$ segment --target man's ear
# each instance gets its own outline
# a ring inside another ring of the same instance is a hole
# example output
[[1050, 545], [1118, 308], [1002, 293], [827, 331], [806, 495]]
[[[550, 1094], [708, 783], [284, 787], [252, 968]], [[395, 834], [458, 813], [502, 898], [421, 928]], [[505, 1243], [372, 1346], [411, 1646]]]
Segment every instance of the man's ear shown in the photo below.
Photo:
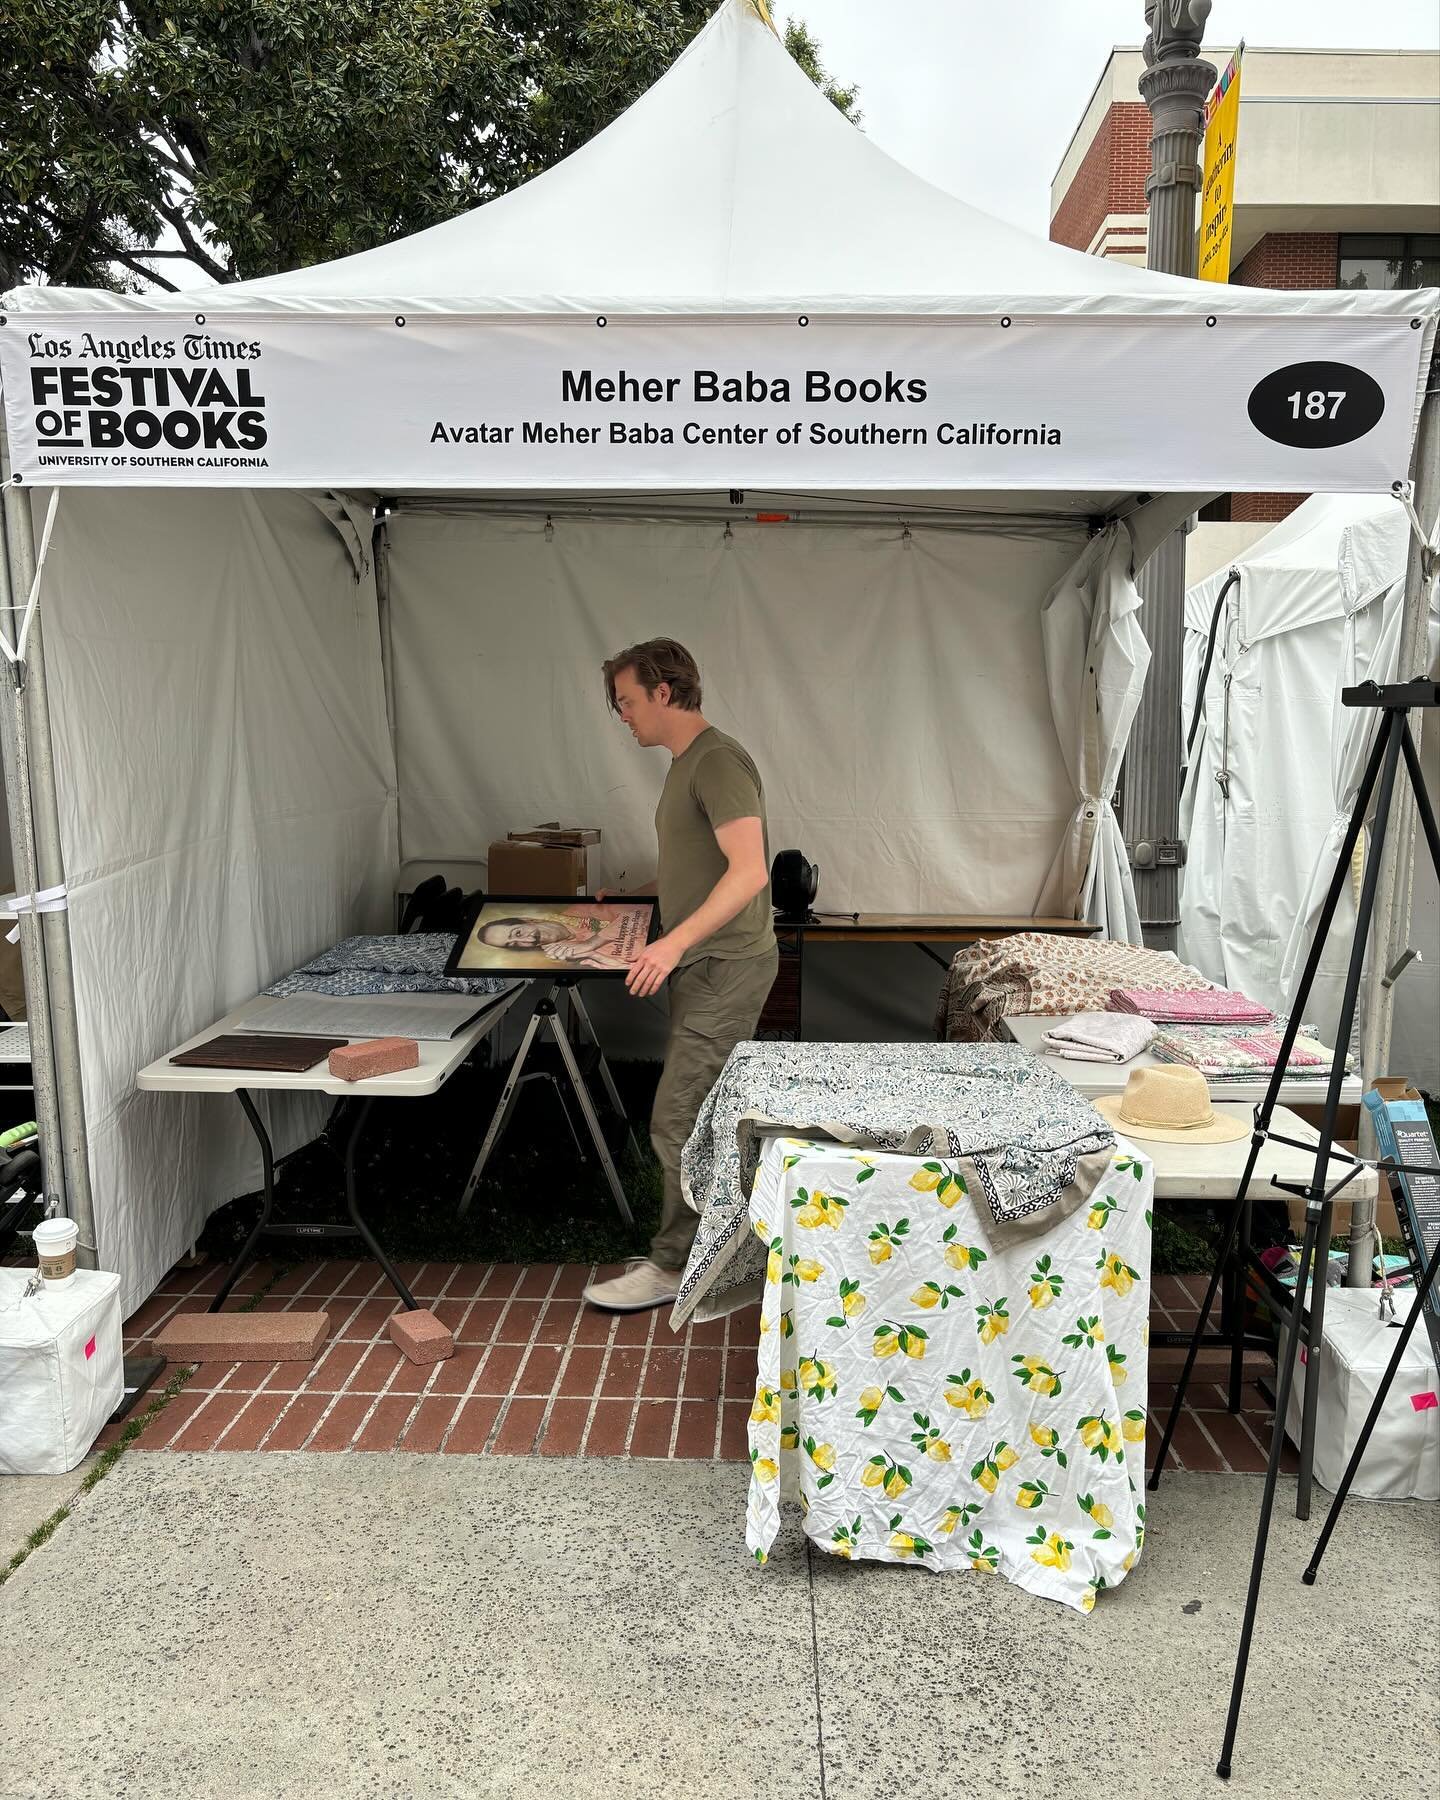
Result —
[[669, 706], [671, 698], [671, 687], [668, 682], [660, 681], [654, 691], [654, 698], [663, 706]]

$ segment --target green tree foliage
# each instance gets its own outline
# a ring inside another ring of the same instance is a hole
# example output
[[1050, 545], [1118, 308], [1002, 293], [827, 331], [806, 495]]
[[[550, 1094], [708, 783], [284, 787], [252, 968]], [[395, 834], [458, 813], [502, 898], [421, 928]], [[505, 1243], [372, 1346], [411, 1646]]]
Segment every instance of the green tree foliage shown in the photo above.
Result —
[[[33, 280], [114, 288], [184, 284], [187, 262], [221, 281], [245, 279], [351, 254], [431, 226], [503, 193], [566, 156], [612, 120], [660, 76], [714, 10], [718, 0], [355, 0], [193, 0], [184, 6], [107, 0], [0, 0], [0, 289]], [[844, 113], [857, 121], [854, 90], [831, 83], [805, 26], [792, 21], [784, 34], [788, 52]]]

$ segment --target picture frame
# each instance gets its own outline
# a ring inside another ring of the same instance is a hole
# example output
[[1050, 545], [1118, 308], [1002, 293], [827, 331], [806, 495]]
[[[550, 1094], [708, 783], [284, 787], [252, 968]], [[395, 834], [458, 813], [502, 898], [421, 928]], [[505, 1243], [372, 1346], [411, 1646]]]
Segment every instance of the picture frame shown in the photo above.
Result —
[[659, 934], [658, 899], [651, 895], [619, 896], [601, 902], [590, 896], [480, 895], [469, 901], [444, 972], [447, 977], [494, 976], [515, 979], [555, 979], [571, 975], [623, 979], [640, 951]]

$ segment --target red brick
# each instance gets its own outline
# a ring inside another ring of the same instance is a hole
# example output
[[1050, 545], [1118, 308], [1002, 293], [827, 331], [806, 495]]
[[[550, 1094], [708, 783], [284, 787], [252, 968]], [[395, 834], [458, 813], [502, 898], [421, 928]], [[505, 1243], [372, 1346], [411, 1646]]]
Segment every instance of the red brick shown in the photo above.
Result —
[[[1206, 1438], [1193, 1415], [1186, 1411], [1180, 1415], [1172, 1442], [1172, 1461], [1180, 1468], [1197, 1471], [1220, 1471], [1223, 1467], [1222, 1457]], [[1148, 1436], [1153, 1433], [1157, 1447], [1164, 1423], [1151, 1417]]]
[[212, 1396], [172, 1438], [169, 1445], [170, 1449], [197, 1451], [211, 1449], [237, 1417], [247, 1397], [241, 1394], [221, 1393]]
[[311, 1361], [329, 1337], [330, 1321], [325, 1312], [261, 1312], [235, 1313], [224, 1311], [217, 1313], [178, 1313], [155, 1337], [156, 1351], [172, 1362]]
[[[1269, 1421], [1251, 1420], [1252, 1429], [1248, 1431], [1241, 1418], [1223, 1411], [1214, 1411], [1204, 1414], [1204, 1426], [1214, 1440], [1229, 1468], [1237, 1473], [1262, 1473], [1267, 1465], [1270, 1439]], [[1254, 1425], [1262, 1427], [1252, 1435]]]
[[464, 1298], [433, 1299], [430, 1303], [428, 1309], [459, 1341], [458, 1335], [471, 1309], [471, 1300]]
[[337, 1047], [328, 1054], [328, 1073], [337, 1079], [355, 1083], [417, 1067], [419, 1062], [419, 1044], [415, 1039], [388, 1037], [360, 1041]]
[[497, 1341], [500, 1323], [505, 1305], [504, 1301], [482, 1298], [472, 1303], [470, 1310], [457, 1335], [459, 1342], [488, 1344]]
[[525, 1395], [549, 1395], [555, 1391], [563, 1354], [559, 1347], [548, 1345], [537, 1345], [531, 1349], [515, 1384], [515, 1392]]
[[328, 1294], [331, 1290], [327, 1284], [326, 1264], [317, 1260], [309, 1260], [296, 1265], [277, 1278], [270, 1291], [274, 1294], [294, 1296], [315, 1284], [314, 1292]]
[[719, 1399], [723, 1353], [717, 1348], [692, 1348], [685, 1363], [682, 1394], [687, 1398], [713, 1402]]
[[727, 1316], [727, 1343], [733, 1347], [743, 1346], [750, 1347], [758, 1345], [761, 1308], [757, 1304]]
[[421, 1401], [419, 1409], [398, 1447], [405, 1451], [432, 1453], [440, 1449], [446, 1432], [460, 1405], [453, 1394], [440, 1395], [432, 1394]]
[[572, 1301], [547, 1303], [534, 1335], [537, 1341], [558, 1344], [568, 1343], [574, 1334], [581, 1314], [579, 1303]]
[[163, 1450], [209, 1397], [206, 1393], [192, 1394], [182, 1391], [169, 1401], [163, 1409], [146, 1423], [135, 1443], [136, 1448], [151, 1450]]
[[726, 1332], [726, 1318], [720, 1318], [691, 1324], [688, 1330], [688, 1341], [692, 1347], [719, 1347], [724, 1345]]
[[402, 1359], [386, 1391], [393, 1394], [405, 1393], [414, 1396], [429, 1389], [438, 1370], [454, 1360], [454, 1355], [438, 1362], [425, 1364], [415, 1364], [406, 1359]]
[[680, 1418], [674, 1453], [677, 1459], [711, 1460], [715, 1454], [715, 1443], [718, 1418], [718, 1409], [714, 1403], [699, 1401], [682, 1401], [680, 1405]]
[[317, 1451], [339, 1451], [349, 1448], [372, 1402], [371, 1396], [344, 1394], [337, 1398], [307, 1448]]
[[574, 1341], [579, 1344], [590, 1345], [604, 1345], [610, 1341], [617, 1315], [606, 1312], [596, 1308], [586, 1307], [582, 1313], [574, 1334]]
[[258, 1449], [267, 1432], [275, 1425], [286, 1405], [288, 1397], [281, 1393], [263, 1393], [253, 1396], [217, 1444], [218, 1449], [224, 1451], [253, 1451]]
[[387, 1395], [379, 1400], [355, 1443], [356, 1451], [387, 1451], [395, 1448], [415, 1403], [412, 1395]]
[[505, 1297], [514, 1293], [517, 1285], [526, 1271], [525, 1265], [495, 1264], [490, 1267], [482, 1291], [487, 1298]]
[[491, 1347], [486, 1354], [476, 1386], [477, 1393], [503, 1396], [511, 1390], [525, 1353], [524, 1346], [501, 1344]]
[[458, 1395], [469, 1390], [486, 1352], [482, 1345], [461, 1345], [453, 1356], [440, 1365], [429, 1391], [435, 1394]]
[[743, 1394], [749, 1399], [753, 1398], [757, 1380], [758, 1362], [758, 1352], [754, 1349], [726, 1351], [724, 1367], [724, 1390], [727, 1398], [735, 1398]]
[[414, 1364], [426, 1366], [445, 1359], [453, 1354], [456, 1345], [450, 1331], [427, 1308], [396, 1312], [387, 1322], [387, 1330], [391, 1340], [405, 1357]]
[[390, 1379], [404, 1360], [390, 1343], [369, 1346], [347, 1380], [337, 1385], [349, 1392], [373, 1396], [385, 1390]]
[[616, 1344], [634, 1346], [647, 1344], [650, 1340], [657, 1309], [648, 1310], [617, 1315], [612, 1341]]
[[559, 1392], [567, 1396], [589, 1396], [593, 1394], [599, 1380], [605, 1353], [600, 1347], [572, 1347], [560, 1377]]
[[445, 1289], [446, 1299], [470, 1300], [480, 1294], [490, 1266], [484, 1263], [462, 1263], [455, 1266], [454, 1275]]
[[530, 1265], [525, 1268], [514, 1291], [518, 1297], [544, 1300], [550, 1295], [558, 1272], [554, 1264]]
[[331, 1347], [310, 1374], [306, 1386], [317, 1392], [338, 1392], [346, 1387], [366, 1352], [366, 1348], [362, 1343], [342, 1340]]
[[341, 1321], [337, 1336], [342, 1339], [372, 1341], [384, 1333], [387, 1321], [400, 1304], [398, 1297], [388, 1294], [352, 1304], [351, 1310], [345, 1312], [346, 1301], [331, 1302], [332, 1315]]
[[499, 1412], [501, 1400], [490, 1397], [472, 1397], [463, 1403], [456, 1417], [444, 1446], [445, 1452], [451, 1454], [483, 1452]]
[[533, 1339], [542, 1309], [539, 1301], [515, 1300], [508, 1305], [502, 1318], [498, 1334], [499, 1341], [507, 1343], [528, 1343]]
[[490, 1448], [490, 1453], [498, 1455], [529, 1455], [533, 1451], [546, 1408], [545, 1399], [523, 1397], [510, 1399], [498, 1432]]
[[590, 1411], [590, 1399], [562, 1399], [553, 1402], [539, 1449], [542, 1455], [573, 1456], [579, 1453]]
[[259, 1387], [265, 1371], [254, 1364], [237, 1365], [227, 1360], [218, 1362], [203, 1362], [195, 1367], [186, 1385], [188, 1392], [206, 1392], [225, 1387], [232, 1372], [242, 1368], [246, 1372], [247, 1381], [253, 1373], [255, 1386]]
[[630, 1428], [633, 1409], [632, 1400], [613, 1400], [601, 1399], [595, 1403], [590, 1426], [584, 1445], [584, 1455], [589, 1456], [616, 1456], [623, 1455]]
[[648, 1399], [675, 1399], [680, 1391], [682, 1352], [678, 1349], [651, 1347], [647, 1356], [640, 1391]]
[[449, 1294], [449, 1285], [459, 1266], [453, 1263], [426, 1263], [413, 1282], [408, 1283], [415, 1297], [423, 1299], [435, 1299]]
[[602, 1384], [602, 1393], [608, 1397], [633, 1395], [637, 1393], [644, 1365], [645, 1351], [638, 1347], [611, 1349]]
[[725, 1460], [748, 1460], [748, 1423], [750, 1403], [727, 1401], [723, 1407], [719, 1456]]
[[155, 1295], [143, 1303], [124, 1323], [125, 1336], [149, 1336], [186, 1303], [180, 1297]]
[[312, 1393], [299, 1393], [288, 1405], [274, 1427], [264, 1447], [268, 1451], [296, 1450], [302, 1447], [319, 1420], [329, 1402], [329, 1396]]
[[635, 1423], [630, 1442], [629, 1454], [633, 1457], [668, 1458], [677, 1405], [672, 1401], [641, 1401], [636, 1410]]
[[578, 1299], [582, 1296], [585, 1287], [589, 1286], [594, 1278], [592, 1266], [570, 1264], [562, 1267], [552, 1293], [552, 1298], [559, 1299], [565, 1298]]
[[338, 1285], [331, 1291], [338, 1295], [362, 1298], [370, 1295], [378, 1284], [382, 1284], [386, 1292], [391, 1291], [379, 1264], [372, 1261], [355, 1262], [343, 1275], [340, 1266], [336, 1265], [335, 1277]]

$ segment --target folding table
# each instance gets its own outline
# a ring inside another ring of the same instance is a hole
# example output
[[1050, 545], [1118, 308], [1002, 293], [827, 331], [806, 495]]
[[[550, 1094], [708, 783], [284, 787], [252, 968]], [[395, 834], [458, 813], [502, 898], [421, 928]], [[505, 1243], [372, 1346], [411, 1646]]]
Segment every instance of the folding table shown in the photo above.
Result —
[[[251, 1028], [276, 1001], [262, 997], [252, 999], [140, 1071], [135, 1079], [140, 1090], [203, 1094], [234, 1094], [260, 1146], [263, 1170], [263, 1203], [261, 1213], [208, 1309], [218, 1312], [251, 1259], [262, 1232], [298, 1237], [360, 1236], [409, 1311], [419, 1306], [360, 1214], [356, 1189], [356, 1151], [373, 1103], [378, 1098], [424, 1097], [436, 1093], [493, 1030], [529, 985], [522, 982], [496, 997], [477, 997], [478, 1016], [447, 1040], [420, 1040], [418, 1066], [354, 1084], [331, 1076], [326, 1059], [301, 1074], [238, 1068], [199, 1068], [174, 1065], [168, 1058], [226, 1032]], [[250, 1095], [256, 1090], [321, 1093], [359, 1100], [359, 1107], [346, 1139], [344, 1154], [345, 1195], [350, 1224], [314, 1221], [270, 1223], [274, 1200], [274, 1168], [272, 1144]]]

